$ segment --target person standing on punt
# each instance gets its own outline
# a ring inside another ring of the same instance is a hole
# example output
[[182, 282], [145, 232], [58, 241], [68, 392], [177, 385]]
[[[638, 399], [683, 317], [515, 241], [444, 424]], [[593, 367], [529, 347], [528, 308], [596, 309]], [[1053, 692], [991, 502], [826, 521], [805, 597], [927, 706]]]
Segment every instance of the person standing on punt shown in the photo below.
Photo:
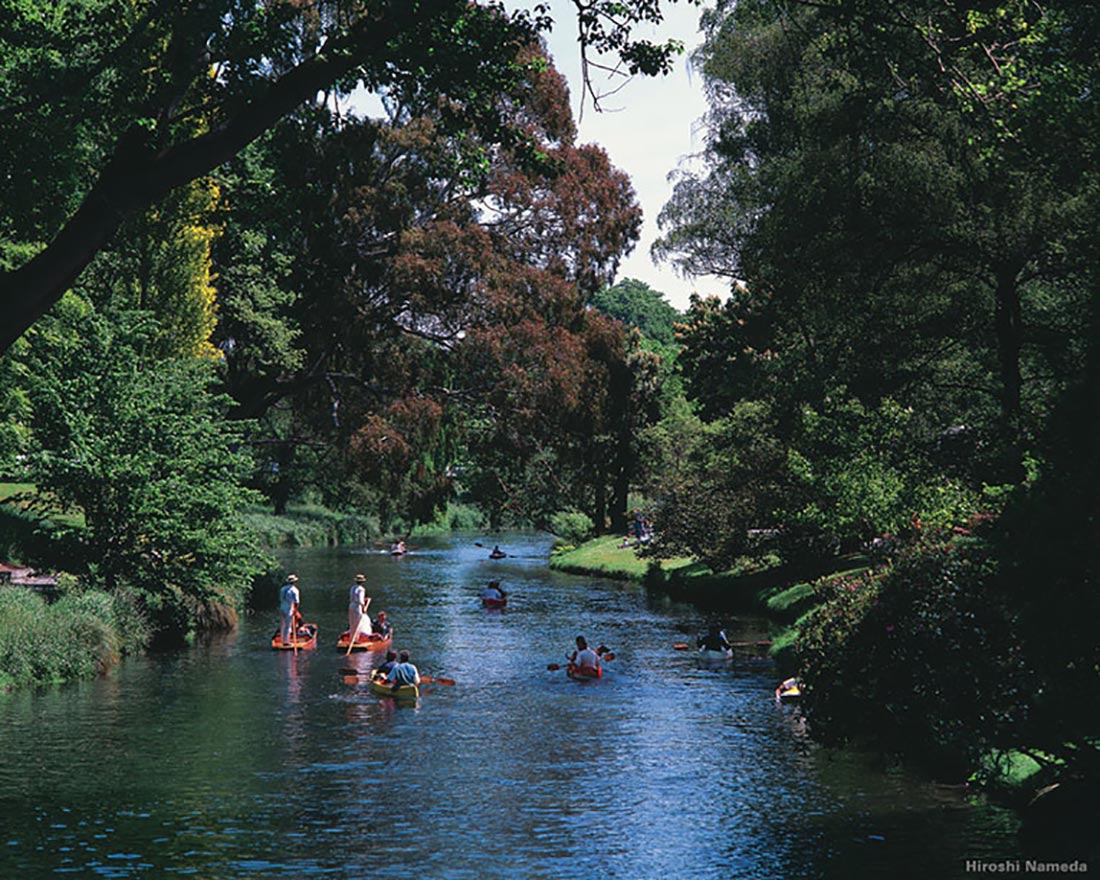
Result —
[[401, 650], [399, 657], [399, 662], [390, 670], [387, 682], [395, 688], [405, 685], [419, 685], [421, 680], [418, 669], [410, 660], [409, 650]]
[[349, 624], [348, 636], [349, 640], [355, 637], [356, 632], [362, 636], [369, 636], [372, 631], [371, 621], [366, 612], [370, 601], [365, 592], [365, 575], [357, 574], [349, 590], [349, 604], [348, 608]]
[[294, 574], [289, 574], [284, 585], [280, 590], [280, 604], [281, 624], [280, 637], [284, 645], [292, 644], [296, 629], [296, 618], [298, 617], [300, 601], [300, 592], [297, 586], [298, 577]]

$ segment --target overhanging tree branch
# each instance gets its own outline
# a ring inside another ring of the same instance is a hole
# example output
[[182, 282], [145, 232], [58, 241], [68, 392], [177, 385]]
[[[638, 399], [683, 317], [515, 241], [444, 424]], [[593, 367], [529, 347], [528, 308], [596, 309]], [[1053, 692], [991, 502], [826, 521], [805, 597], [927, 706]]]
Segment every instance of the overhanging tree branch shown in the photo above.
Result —
[[222, 124], [199, 136], [156, 152], [149, 144], [149, 133], [135, 124], [120, 137], [112, 156], [78, 209], [48, 246], [20, 268], [0, 274], [0, 308], [6, 318], [0, 328], [0, 354], [5, 351], [57, 301], [128, 216], [147, 207], [175, 187], [195, 179], [224, 163], [280, 120], [340, 76], [352, 71], [369, 53], [382, 49], [394, 35], [384, 21], [364, 19], [340, 37], [330, 40], [319, 52], [276, 80], [261, 95], [246, 103]]

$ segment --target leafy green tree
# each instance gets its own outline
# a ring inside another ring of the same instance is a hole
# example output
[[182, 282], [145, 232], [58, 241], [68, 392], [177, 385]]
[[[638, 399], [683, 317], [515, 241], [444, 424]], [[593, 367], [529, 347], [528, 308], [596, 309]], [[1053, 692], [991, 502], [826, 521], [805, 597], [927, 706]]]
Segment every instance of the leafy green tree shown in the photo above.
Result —
[[[1048, 402], [1080, 367], [1082, 351], [1076, 322], [1088, 290], [1064, 258], [1084, 240], [1088, 164], [1074, 157], [1047, 156], [1051, 123], [1078, 135], [1071, 81], [1080, 86], [1082, 77], [1054, 74], [1048, 59], [1065, 40], [1065, 10], [1038, 13], [1028, 4], [1001, 3], [1003, 15], [977, 9], [960, 16], [953, 4], [917, 1], [876, 8], [855, 1], [828, 5], [795, 2], [722, 4], [708, 16], [708, 38], [699, 56], [714, 95], [709, 173], [684, 179], [661, 219], [667, 234], [658, 249], [690, 270], [721, 271], [746, 283], [733, 294], [739, 306], [733, 349], [770, 352], [782, 365], [785, 396], [815, 402], [838, 380], [867, 403], [890, 394], [935, 424], [965, 423], [985, 433], [986, 445], [1000, 447], [1000, 472], [980, 476], [1018, 479], [1024, 439], [1041, 430]], [[986, 105], [961, 85], [995, 78], [983, 48], [1013, 53], [1010, 67], [1029, 85], [1012, 84], [1008, 69]], [[1001, 98], [1020, 88], [1030, 96], [1012, 112]], [[952, 51], [953, 68], [929, 49]], [[1085, 156], [1095, 149], [1086, 135]]]
[[664, 299], [663, 295], [644, 282], [627, 278], [601, 290], [591, 298], [590, 305], [602, 312], [616, 318], [629, 326], [636, 327], [642, 334], [670, 347], [675, 341], [674, 325], [680, 314]]
[[[204, 359], [150, 360], [144, 351], [155, 346], [156, 323], [140, 313], [124, 313], [107, 318], [72, 295], [64, 300], [56, 318], [45, 321], [30, 337], [27, 355], [34, 449], [28, 473], [42, 495], [83, 515], [83, 525], [58, 527], [58, 545], [70, 554], [63, 564], [89, 584], [113, 590], [126, 585], [138, 590], [158, 628], [175, 636], [193, 629], [197, 619], [219, 604], [238, 610], [255, 572], [261, 568], [261, 557], [238, 514], [254, 497], [240, 486], [251, 468], [241, 446], [240, 424], [225, 421], [226, 400], [210, 394], [213, 365]], [[56, 558], [39, 561], [56, 566]]]
[[685, 554], [700, 558], [715, 571], [727, 570], [741, 556], [750, 550], [750, 530], [774, 528], [773, 511], [778, 508], [786, 490], [786, 449], [776, 437], [774, 420], [766, 404], [742, 401], [723, 419], [700, 425], [697, 432], [683, 438], [680, 459], [666, 476], [655, 512], [655, 525], [660, 539], [653, 551], [664, 558]]
[[[434, 105], [442, 109], [442, 123], [453, 131], [473, 131], [537, 160], [523, 129], [503, 122], [504, 109], [538, 59], [516, 60], [553, 23], [543, 7], [508, 14], [500, 2], [468, 3], [463, 0], [389, 0], [368, 4], [326, 0], [306, 4], [291, 0], [164, 3], [157, 0], [71, 0], [62, 4], [8, 3], [0, 27], [0, 147], [5, 155], [28, 157], [19, 174], [5, 176], [0, 198], [5, 207], [0, 241], [35, 246], [36, 256], [0, 276], [6, 320], [0, 330], [2, 352], [58, 299], [127, 218], [148, 208], [171, 190], [213, 171], [297, 108], [321, 95], [347, 95], [358, 86], [388, 94], [396, 104]], [[681, 46], [632, 37], [635, 25], [660, 21], [660, 5], [652, 0], [599, 0], [578, 7], [579, 39], [584, 52], [605, 50], [621, 57], [632, 73], [664, 72]], [[462, 159], [475, 167], [480, 161], [475, 151]]]

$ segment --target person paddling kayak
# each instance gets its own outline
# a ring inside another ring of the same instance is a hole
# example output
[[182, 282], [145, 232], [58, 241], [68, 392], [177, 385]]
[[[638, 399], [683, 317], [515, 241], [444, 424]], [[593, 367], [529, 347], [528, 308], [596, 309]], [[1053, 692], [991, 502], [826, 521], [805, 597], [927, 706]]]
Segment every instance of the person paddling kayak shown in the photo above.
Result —
[[390, 671], [387, 677], [387, 682], [395, 689], [405, 685], [419, 685], [421, 681], [417, 667], [410, 660], [409, 650], [402, 650], [399, 655], [399, 661]]
[[597, 678], [602, 675], [601, 659], [599, 653], [589, 648], [585, 636], [577, 636], [576, 641], [576, 650], [566, 656], [570, 664], [567, 670], [569, 674], [576, 674], [588, 677]]
[[708, 633], [699, 640], [699, 651], [725, 652], [731, 650], [732, 646], [729, 642], [724, 632], [718, 624], [712, 622], [708, 629]]

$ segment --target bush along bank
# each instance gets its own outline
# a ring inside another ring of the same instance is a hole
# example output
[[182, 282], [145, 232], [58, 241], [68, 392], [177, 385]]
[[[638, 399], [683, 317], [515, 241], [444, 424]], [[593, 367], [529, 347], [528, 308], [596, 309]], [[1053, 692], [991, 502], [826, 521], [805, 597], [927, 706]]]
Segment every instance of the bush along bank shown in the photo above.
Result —
[[[1049, 852], [1097, 859], [1095, 838], [1082, 823], [1100, 810], [1100, 741], [1093, 711], [1082, 710], [1076, 719], [1059, 705], [1059, 690], [1075, 669], [1049, 666], [1053, 632], [1034, 633], [1015, 593], [1014, 573], [991, 526], [919, 534], [880, 569], [818, 584], [819, 604], [800, 620], [792, 652], [804, 684], [802, 704], [817, 739], [829, 744], [853, 743], [898, 756], [920, 766], [937, 781], [974, 784], [1021, 811], [1030, 852], [1043, 852], [1037, 841], [1060, 841]], [[1058, 606], [1052, 595], [1044, 606]], [[1072, 655], [1072, 646], [1057, 646]]]
[[70, 588], [55, 602], [49, 604], [38, 593], [20, 587], [0, 586], [0, 690], [93, 677], [104, 672], [126, 655], [142, 651], [150, 642], [151, 628], [139, 608], [136, 596], [124, 590], [110, 594], [101, 591]]

